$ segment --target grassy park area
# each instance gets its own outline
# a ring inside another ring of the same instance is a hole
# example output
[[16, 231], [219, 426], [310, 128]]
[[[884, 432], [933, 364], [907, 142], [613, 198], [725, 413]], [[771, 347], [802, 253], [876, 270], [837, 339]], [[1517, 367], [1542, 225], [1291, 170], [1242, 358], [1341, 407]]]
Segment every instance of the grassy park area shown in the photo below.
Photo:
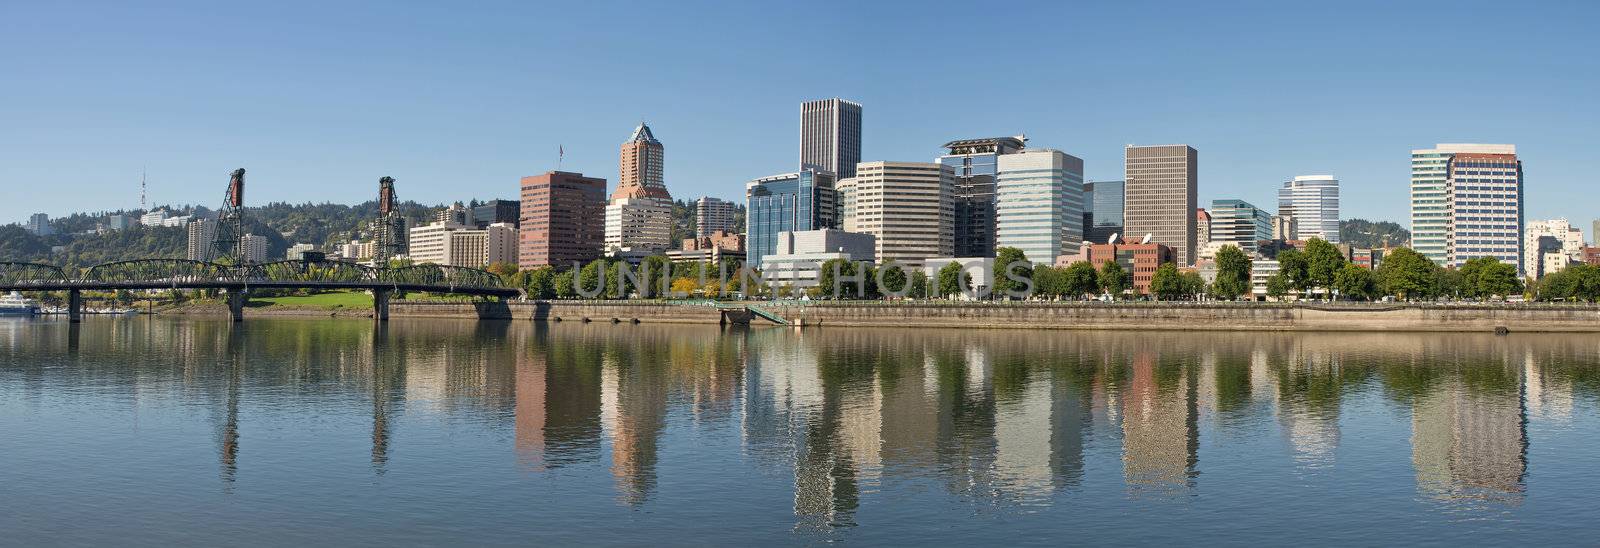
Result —
[[327, 292], [301, 296], [261, 297], [252, 297], [249, 306], [254, 307], [277, 306], [318, 307], [331, 310], [349, 308], [369, 308], [373, 306], [372, 296], [364, 292]]

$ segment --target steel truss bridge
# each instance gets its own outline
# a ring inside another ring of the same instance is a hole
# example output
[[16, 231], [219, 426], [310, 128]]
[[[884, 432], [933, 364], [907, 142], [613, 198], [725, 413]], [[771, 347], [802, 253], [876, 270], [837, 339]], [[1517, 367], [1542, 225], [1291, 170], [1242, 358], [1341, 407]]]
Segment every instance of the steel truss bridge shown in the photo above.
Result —
[[233, 319], [239, 322], [250, 291], [256, 289], [366, 290], [374, 294], [374, 318], [387, 321], [389, 296], [394, 292], [405, 291], [455, 294], [504, 299], [520, 295], [520, 290], [506, 284], [495, 274], [479, 269], [428, 264], [393, 268], [370, 267], [351, 262], [320, 260], [292, 260], [235, 266], [208, 262], [177, 259], [149, 259], [113, 262], [71, 272], [55, 265], [36, 263], [0, 262], [0, 291], [68, 291], [68, 316], [75, 322], [81, 320], [83, 291], [186, 289], [217, 289], [226, 291]]

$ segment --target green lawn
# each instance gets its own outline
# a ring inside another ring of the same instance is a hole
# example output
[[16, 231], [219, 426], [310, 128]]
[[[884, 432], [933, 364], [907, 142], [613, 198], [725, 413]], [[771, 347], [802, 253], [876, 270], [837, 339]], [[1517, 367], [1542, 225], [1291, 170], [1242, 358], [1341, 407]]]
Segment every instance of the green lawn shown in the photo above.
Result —
[[331, 292], [305, 296], [267, 297], [251, 297], [250, 306], [255, 307], [280, 305], [291, 306], [322, 307], [327, 309], [346, 308], [371, 308], [373, 304], [371, 295], [363, 292]]

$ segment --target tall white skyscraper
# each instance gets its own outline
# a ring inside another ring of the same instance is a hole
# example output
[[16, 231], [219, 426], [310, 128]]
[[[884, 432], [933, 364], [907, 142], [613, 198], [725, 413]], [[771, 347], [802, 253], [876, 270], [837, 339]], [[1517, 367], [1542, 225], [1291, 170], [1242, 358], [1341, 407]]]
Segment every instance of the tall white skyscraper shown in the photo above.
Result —
[[1295, 232], [1285, 239], [1302, 240], [1318, 238], [1331, 243], [1339, 243], [1340, 215], [1339, 181], [1331, 175], [1296, 176], [1293, 180], [1284, 183], [1279, 192], [1278, 213], [1279, 217], [1292, 217]]
[[1474, 257], [1494, 257], [1523, 271], [1523, 171], [1514, 145], [1482, 144], [1438, 144], [1435, 149], [1412, 150], [1411, 210], [1412, 247], [1437, 263], [1446, 266], [1459, 266]]
[[1016, 153], [998, 156], [996, 184], [996, 247], [1018, 247], [1034, 263], [1053, 264], [1057, 256], [1076, 254], [1082, 244], [1083, 212], [1083, 160], [1056, 150], [1046, 149], [1026, 149]]
[[830, 172], [840, 179], [856, 176], [856, 163], [861, 162], [862, 106], [857, 103], [837, 98], [805, 102], [801, 106], [800, 165], [801, 172], [807, 169]]

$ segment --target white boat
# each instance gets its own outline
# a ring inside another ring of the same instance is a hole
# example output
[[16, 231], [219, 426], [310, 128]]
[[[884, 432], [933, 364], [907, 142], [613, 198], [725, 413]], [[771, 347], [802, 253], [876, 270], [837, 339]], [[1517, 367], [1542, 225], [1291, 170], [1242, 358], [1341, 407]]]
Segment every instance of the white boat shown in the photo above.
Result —
[[0, 316], [32, 316], [39, 314], [40, 306], [36, 301], [24, 298], [19, 292], [12, 292], [8, 295], [0, 296]]

